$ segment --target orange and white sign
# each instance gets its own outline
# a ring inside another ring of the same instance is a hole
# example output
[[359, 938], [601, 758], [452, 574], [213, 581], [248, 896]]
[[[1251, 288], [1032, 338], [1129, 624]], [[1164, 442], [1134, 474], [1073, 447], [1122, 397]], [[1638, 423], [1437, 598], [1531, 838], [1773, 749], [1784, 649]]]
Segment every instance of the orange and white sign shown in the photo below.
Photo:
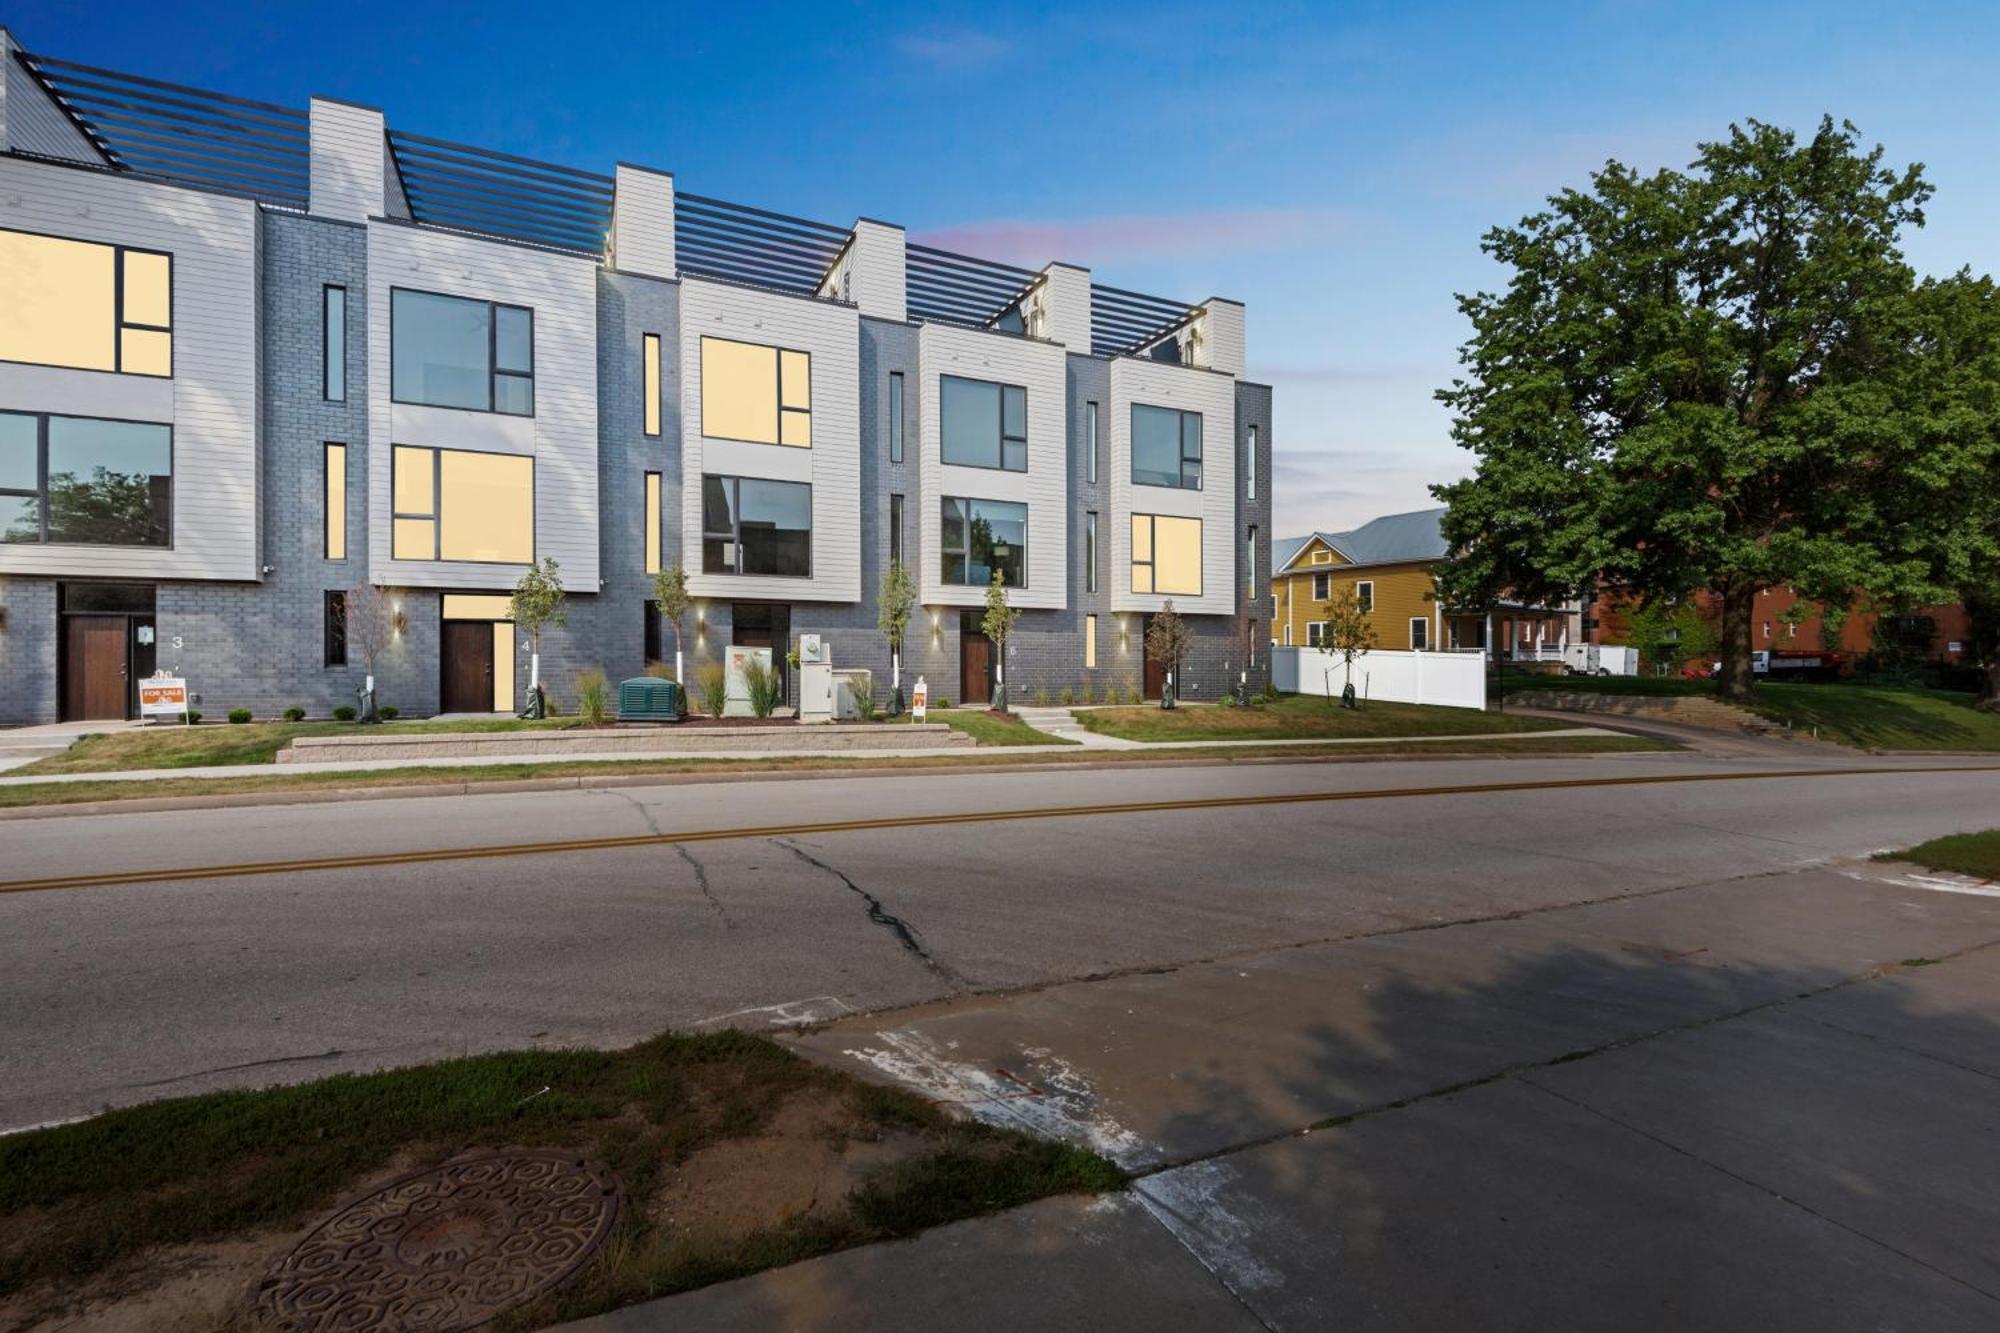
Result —
[[184, 679], [165, 677], [153, 677], [139, 681], [139, 703], [141, 717], [165, 715], [185, 715], [188, 710], [188, 690]]

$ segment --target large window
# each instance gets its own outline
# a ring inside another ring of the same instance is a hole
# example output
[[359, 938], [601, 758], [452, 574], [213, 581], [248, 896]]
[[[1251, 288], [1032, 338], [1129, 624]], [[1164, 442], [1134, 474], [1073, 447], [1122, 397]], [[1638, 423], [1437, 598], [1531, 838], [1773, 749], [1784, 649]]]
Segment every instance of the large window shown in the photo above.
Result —
[[1202, 417], [1197, 413], [1137, 404], [1132, 407], [1131, 476], [1132, 484], [1199, 490], [1202, 486]]
[[346, 287], [337, 285], [323, 286], [322, 335], [323, 359], [323, 397], [330, 402], [344, 402], [346, 395]]
[[533, 347], [533, 314], [529, 309], [480, 300], [396, 288], [392, 293], [392, 397], [396, 402], [524, 415], [534, 414]]
[[1027, 471], [1027, 425], [1026, 388], [1000, 384], [946, 375], [941, 377], [940, 396], [942, 462], [949, 464], [1017, 471]]
[[702, 433], [705, 437], [806, 448], [811, 446], [811, 394], [810, 355], [805, 352], [706, 336], [700, 339]]
[[705, 474], [703, 478], [703, 573], [801, 577], [811, 576], [811, 488], [808, 484]]
[[346, 528], [347, 450], [344, 444], [330, 442], [323, 446], [323, 557], [331, 562], [346, 559]]
[[172, 375], [172, 260], [164, 253], [0, 229], [0, 360], [161, 377]]
[[0, 542], [170, 546], [172, 486], [172, 433], [168, 425], [61, 416], [0, 413]]
[[1026, 504], [944, 496], [942, 503], [942, 581], [947, 584], [980, 587], [990, 585], [997, 571], [1005, 587], [1026, 587], [1026, 532], [1028, 516]]
[[1138, 594], [1201, 596], [1203, 591], [1201, 554], [1202, 524], [1201, 519], [1162, 515], [1138, 514], [1131, 515], [1131, 592]]
[[393, 527], [392, 556], [399, 560], [437, 560], [522, 564], [533, 561], [534, 471], [531, 457], [396, 445], [392, 452]]
[[904, 376], [902, 372], [890, 372], [889, 422], [890, 462], [903, 463], [905, 454], [905, 421]]

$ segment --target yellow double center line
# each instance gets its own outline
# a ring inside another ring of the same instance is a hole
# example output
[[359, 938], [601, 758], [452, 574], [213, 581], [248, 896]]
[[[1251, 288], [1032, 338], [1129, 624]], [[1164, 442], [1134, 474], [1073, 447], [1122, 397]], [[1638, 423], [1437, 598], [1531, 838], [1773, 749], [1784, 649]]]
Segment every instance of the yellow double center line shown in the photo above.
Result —
[[398, 866], [428, 863], [585, 852], [677, 844], [1033, 820], [1303, 804], [1588, 788], [1911, 774], [2000, 773], [2000, 768], [1989, 764], [1952, 767], [1856, 768], [1619, 776], [1226, 797], [1191, 798], [818, 821], [621, 836], [181, 867], [170, 867], [0, 881], [0, 895], [69, 889]]

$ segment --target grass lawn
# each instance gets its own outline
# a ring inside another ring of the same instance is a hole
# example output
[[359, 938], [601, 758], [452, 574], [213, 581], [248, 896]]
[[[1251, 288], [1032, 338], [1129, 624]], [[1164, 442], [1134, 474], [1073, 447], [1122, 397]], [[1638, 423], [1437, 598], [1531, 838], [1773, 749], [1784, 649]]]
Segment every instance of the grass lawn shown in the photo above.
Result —
[[1052, 753], [1010, 754], [1007, 747], [916, 758], [872, 758], [865, 754], [777, 757], [759, 760], [679, 759], [424, 767], [370, 772], [249, 773], [242, 777], [163, 778], [138, 781], [97, 780], [0, 785], [0, 809], [151, 799], [343, 791], [451, 787], [470, 790], [486, 783], [530, 780], [587, 782], [611, 777], [699, 778], [757, 773], [794, 773], [955, 769], [1058, 763], [1115, 764], [1280, 758], [1290, 760], [1392, 756], [1561, 754], [1673, 750], [1676, 745], [1634, 736], [1545, 737], [1527, 733], [1470, 741], [1404, 740], [1369, 746], [1194, 748], [1163, 753], [1140, 750], [1090, 750], [1074, 747]]
[[520, 1051], [249, 1092], [228, 1092], [150, 1103], [71, 1125], [0, 1139], [0, 1321], [12, 1327], [63, 1316], [104, 1319], [164, 1282], [196, 1283], [220, 1323], [254, 1280], [325, 1210], [360, 1189], [475, 1149], [574, 1149], [620, 1175], [627, 1203], [612, 1239], [569, 1285], [502, 1321], [505, 1329], [541, 1326], [1061, 1193], [1119, 1188], [1117, 1168], [1086, 1151], [948, 1117], [930, 1102], [803, 1061], [763, 1038], [727, 1033], [661, 1036], [624, 1051]]
[[1182, 704], [1171, 712], [1154, 706], [1103, 708], [1076, 711], [1077, 722], [1093, 732], [1139, 741], [1164, 741], [1443, 736], [1500, 733], [1526, 733], [1555, 729], [1574, 724], [1511, 714], [1377, 701], [1352, 710], [1339, 708], [1337, 701], [1305, 696], [1285, 696], [1273, 702], [1241, 708], [1214, 704]]
[[[1974, 695], [1956, 692], [1833, 683], [1764, 683], [1755, 686], [1747, 708], [1761, 717], [1811, 735], [1816, 727], [1821, 739], [1863, 748], [1900, 751], [1945, 750], [2000, 750], [2000, 713], [1983, 712], [1973, 707]], [[1536, 688], [1625, 695], [1706, 694], [1713, 690], [1709, 682], [1651, 678], [1535, 677], [1509, 676], [1504, 685], [1509, 695]]]
[[2000, 829], [1983, 832], [1951, 835], [1931, 840], [1907, 850], [1882, 854], [1876, 859], [1914, 862], [1933, 869], [1955, 872], [1983, 879], [2000, 880]]
[[401, 735], [424, 732], [480, 732], [538, 728], [563, 728], [578, 725], [574, 717], [532, 721], [498, 718], [489, 720], [391, 722], [383, 724], [379, 731], [356, 724], [331, 721], [199, 724], [194, 726], [150, 726], [84, 736], [64, 751], [9, 772], [16, 776], [50, 773], [100, 772], [141, 769], [273, 763], [277, 752], [296, 737], [335, 735]]
[[[1077, 742], [1040, 731], [1021, 721], [1018, 717], [981, 708], [932, 709], [927, 710], [926, 722], [942, 722], [955, 730], [971, 736], [980, 744], [986, 746], [1071, 745]], [[907, 713], [892, 721], [909, 722], [914, 719]]]

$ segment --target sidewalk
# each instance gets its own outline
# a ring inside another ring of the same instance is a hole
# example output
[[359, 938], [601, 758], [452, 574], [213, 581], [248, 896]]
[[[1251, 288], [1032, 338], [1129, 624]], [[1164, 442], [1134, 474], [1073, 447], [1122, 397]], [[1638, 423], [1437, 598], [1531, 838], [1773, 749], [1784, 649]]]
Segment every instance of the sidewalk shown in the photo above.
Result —
[[473, 768], [489, 766], [683, 761], [780, 760], [802, 758], [836, 759], [859, 766], [878, 760], [951, 758], [973, 755], [1074, 755], [1079, 748], [1140, 749], [1169, 755], [1177, 751], [1308, 746], [1378, 747], [1419, 742], [1479, 742], [1537, 737], [1562, 738], [1621, 735], [1618, 731], [1592, 725], [1529, 733], [1487, 733], [1451, 736], [1276, 739], [1220, 741], [1131, 742], [1099, 737], [1112, 743], [1094, 747], [1057, 744], [1000, 747], [891, 749], [839, 751], [725, 750], [643, 755], [613, 752], [542, 755], [534, 754], [272, 764], [215, 765], [165, 769], [13, 776], [0, 776], [0, 787], [54, 783], [159, 781], [181, 778], [237, 778], [324, 773], [361, 773], [419, 768]]
[[1568, 1328], [1625, 1326], [1757, 1330], [1976, 1329], [2000, 1322], [2000, 1201], [1968, 1163], [1991, 1159], [1993, 1081], [2000, 1076], [2000, 898], [1913, 889], [1893, 868], [1865, 864], [1803, 870], [1350, 940], [839, 1022], [790, 1042], [804, 1054], [962, 1106], [980, 1118], [1089, 1145], [1135, 1174], [1125, 1195], [1056, 1199], [894, 1243], [834, 1255], [570, 1325], [573, 1333], [727, 1329], [1481, 1328]]

